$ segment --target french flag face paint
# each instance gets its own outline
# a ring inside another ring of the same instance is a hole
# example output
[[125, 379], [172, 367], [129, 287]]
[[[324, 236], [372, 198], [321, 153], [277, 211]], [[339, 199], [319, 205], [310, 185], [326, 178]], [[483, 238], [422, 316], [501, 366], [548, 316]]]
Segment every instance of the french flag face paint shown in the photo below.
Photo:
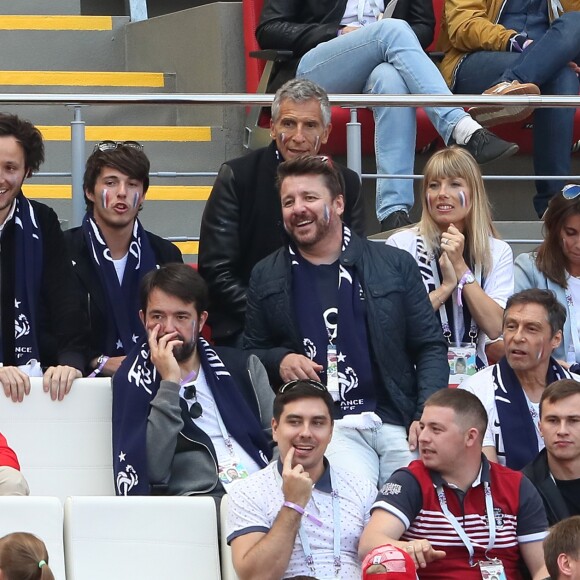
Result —
[[139, 200], [140, 195], [138, 191], [135, 191], [134, 194], [133, 204], [133, 208], [135, 208], [138, 206]]
[[283, 131], [280, 135], [280, 139], [282, 144], [284, 144], [286, 140], [286, 135]]
[[315, 152], [318, 152], [319, 147], [320, 143], [320, 136], [317, 135], [315, 141], [314, 148]]
[[330, 212], [327, 204], [324, 205], [324, 210], [323, 215], [324, 219], [327, 224], [330, 222]]
[[464, 208], [467, 206], [467, 202], [465, 192], [461, 190], [461, 191], [458, 192], [459, 199], [461, 207]]
[[109, 205], [109, 194], [107, 189], [103, 189], [102, 194], [102, 207], [105, 209], [107, 209]]

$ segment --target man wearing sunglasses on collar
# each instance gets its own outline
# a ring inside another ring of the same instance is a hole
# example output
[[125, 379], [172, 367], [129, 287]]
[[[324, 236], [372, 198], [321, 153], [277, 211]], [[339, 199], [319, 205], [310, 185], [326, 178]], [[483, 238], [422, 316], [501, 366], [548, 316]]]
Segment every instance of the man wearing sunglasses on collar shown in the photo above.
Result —
[[144, 229], [138, 218], [149, 184], [150, 163], [141, 144], [134, 141], [119, 142], [105, 140], [95, 145], [93, 152], [87, 161], [83, 181], [87, 210], [81, 226], [65, 232], [65, 237], [76, 276], [83, 306], [89, 318], [91, 338], [87, 373], [92, 375], [111, 376], [118, 368], [126, 354], [132, 349], [143, 330], [138, 314], [137, 298], [139, 282], [147, 272], [166, 263], [183, 261], [180, 251], [175, 245]]
[[362, 477], [332, 466], [324, 456], [333, 432], [333, 399], [323, 384], [312, 380], [297, 380], [284, 384], [276, 396], [273, 409], [272, 430], [280, 452], [280, 459], [232, 488], [229, 497], [227, 538], [232, 547], [233, 564], [240, 580], [260, 578], [281, 578], [356, 579], [362, 575], [357, 553], [358, 540], [369, 517], [369, 511], [377, 493], [376, 487]]
[[[148, 336], [130, 352], [113, 377], [113, 441], [115, 484], [118, 495], [137, 495], [158, 494], [181, 495], [206, 494], [220, 498], [230, 485], [267, 465], [272, 456], [269, 430], [274, 396], [264, 368], [256, 357], [240, 350], [228, 348], [212, 348], [200, 335], [207, 317], [208, 290], [205, 282], [195, 270], [185, 264], [169, 264], [148, 273], [143, 279], [140, 290], [140, 315]], [[238, 477], [231, 476], [234, 469]]]

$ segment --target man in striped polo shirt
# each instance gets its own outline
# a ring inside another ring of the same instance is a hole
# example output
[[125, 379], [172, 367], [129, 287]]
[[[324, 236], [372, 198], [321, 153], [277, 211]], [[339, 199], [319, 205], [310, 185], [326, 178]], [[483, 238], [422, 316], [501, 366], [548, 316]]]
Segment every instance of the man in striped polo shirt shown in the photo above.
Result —
[[443, 389], [430, 397], [425, 404], [420, 424], [422, 430], [419, 439], [420, 459], [395, 472], [382, 488], [372, 509], [371, 519], [361, 538], [358, 552], [361, 557], [377, 546], [389, 543], [407, 551], [415, 561], [420, 579], [465, 580], [487, 578], [523, 579], [519, 564], [523, 560], [533, 580], [543, 579], [548, 575], [543, 560], [542, 541], [546, 535], [547, 521], [541, 499], [531, 483], [521, 473], [488, 461], [482, 454], [482, 442], [487, 423], [487, 415], [481, 402], [471, 393], [454, 389]]

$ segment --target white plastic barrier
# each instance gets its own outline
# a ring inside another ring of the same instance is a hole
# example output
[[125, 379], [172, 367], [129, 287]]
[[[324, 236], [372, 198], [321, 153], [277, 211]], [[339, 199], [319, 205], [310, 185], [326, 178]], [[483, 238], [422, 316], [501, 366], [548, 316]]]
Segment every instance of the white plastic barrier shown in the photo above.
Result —
[[65, 562], [63, 544], [63, 506], [57, 497], [39, 497], [5, 496], [0, 498], [0, 537], [15, 532], [29, 532], [39, 537], [46, 545], [49, 556], [49, 563], [56, 579], [65, 579]]
[[233, 565], [231, 548], [227, 543], [227, 523], [228, 501], [228, 496], [226, 493], [222, 498], [220, 506], [220, 526], [221, 530], [220, 547], [222, 570], [222, 580], [238, 580], [238, 578]]
[[21, 465], [21, 469], [29, 484], [31, 495], [58, 496], [63, 502], [68, 495], [114, 495], [114, 481], [112, 467], [112, 437], [111, 433], [112, 401], [111, 381], [107, 378], [79, 379], [75, 381], [69, 394], [61, 401], [52, 401], [49, 395], [42, 390], [42, 379], [34, 377], [31, 381], [31, 392], [22, 403], [13, 403], [0, 389], [0, 430], [7, 438], [11, 447], [16, 451]]
[[68, 580], [125, 580], [129, 579], [150, 580], [171, 579], [188, 580], [220, 580], [219, 554], [217, 536], [217, 520], [215, 502], [211, 497], [132, 497], [69, 497], [65, 503], [65, 525], [66, 567]]

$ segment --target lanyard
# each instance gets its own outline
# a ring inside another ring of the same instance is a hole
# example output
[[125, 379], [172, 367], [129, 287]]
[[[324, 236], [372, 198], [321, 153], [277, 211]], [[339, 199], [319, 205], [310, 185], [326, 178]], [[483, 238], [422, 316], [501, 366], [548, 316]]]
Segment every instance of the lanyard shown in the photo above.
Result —
[[[338, 579], [341, 566], [340, 541], [341, 536], [340, 523], [340, 503], [337, 489], [332, 489], [331, 494], [332, 498], [333, 518], [333, 560], [335, 571], [335, 575]], [[312, 551], [309, 542], [308, 536], [305, 529], [303, 521], [302, 520], [299, 530], [299, 536], [305, 556], [306, 563], [314, 576], [316, 572]], [[332, 480], [332, 471], [331, 473], [331, 482]]]
[[[569, 287], [565, 289], [565, 294], [568, 312], [568, 318], [570, 321], [570, 330], [572, 338], [573, 348], [574, 353], [573, 360], [567, 360], [568, 363], [576, 363], [576, 354], [580, 352], [580, 339], [578, 331], [578, 322], [576, 316], [574, 302]], [[566, 353], [567, 357], [568, 353]]]
[[[456, 299], [457, 292], [455, 288], [452, 294], [452, 300], [454, 312], [454, 333], [457, 343], [461, 343], [463, 337], [460, 337], [458, 331], [458, 317], [463, 314], [463, 307], [458, 305]], [[453, 337], [449, 323], [445, 304], [442, 304], [439, 309], [439, 313], [444, 336], [451, 345]], [[439, 288], [441, 283], [435, 257], [432, 256], [430, 264], [435, 286], [435, 288]], [[478, 328], [472, 316], [469, 331], [469, 336], [473, 345], [478, 335]], [[475, 278], [481, 286], [481, 265], [475, 267]]]
[[[473, 561], [474, 551], [473, 545], [467, 534], [454, 515], [449, 511], [443, 486], [439, 485], [436, 490], [442, 512], [448, 521], [452, 526], [464, 544], [468, 551], [469, 555], [469, 563], [472, 567], [475, 565]], [[488, 553], [495, 546], [496, 532], [496, 524], [494, 514], [491, 490], [489, 482], [483, 482], [487, 517], [489, 529], [489, 539], [486, 551], [486, 558]]]
[[[340, 539], [341, 541], [340, 514], [340, 500], [338, 490], [332, 488], [331, 491], [333, 518], [332, 526], [333, 532], [333, 560], [336, 578], [338, 578], [342, 564], [341, 560]], [[316, 576], [314, 560], [307, 533], [302, 520], [299, 530], [299, 537], [305, 556], [305, 560], [313, 576]], [[281, 476], [277, 469], [275, 469], [276, 477], [282, 486], [283, 481]], [[332, 470], [329, 466], [330, 472], [330, 477], [331, 483], [334, 479]]]

